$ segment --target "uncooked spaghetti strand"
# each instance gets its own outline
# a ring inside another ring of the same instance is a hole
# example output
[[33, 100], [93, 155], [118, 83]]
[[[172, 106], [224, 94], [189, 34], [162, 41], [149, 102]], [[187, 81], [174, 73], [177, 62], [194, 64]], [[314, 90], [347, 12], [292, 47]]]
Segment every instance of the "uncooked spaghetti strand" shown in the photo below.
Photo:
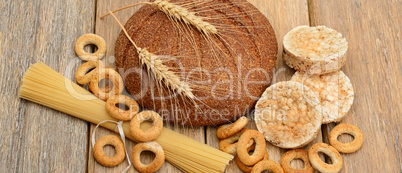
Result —
[[[183, 163], [188, 170], [193, 170], [193, 172], [204, 172], [208, 173], [213, 172], [223, 172], [223, 169], [222, 171], [218, 171], [210, 167], [203, 166], [201, 165], [197, 165], [197, 162], [190, 160], [186, 160], [182, 158], [178, 157], [176, 156], [178, 155], [173, 155], [173, 154], [169, 152], [165, 152], [165, 155], [169, 155], [170, 158], [174, 158], [173, 162], [178, 162]], [[196, 165], [198, 166], [195, 166]]]
[[[194, 143], [198, 143], [199, 142], [191, 138], [188, 138], [190, 139], [184, 141], [179, 144], [182, 145], [186, 145], [190, 146], [196, 144]], [[214, 150], [210, 150], [206, 148], [203, 147], [205, 146], [200, 146], [198, 147], [197, 148], [197, 149], [202, 150], [207, 150], [208, 153], [214, 155], [216, 155], [216, 153], [219, 153], [217, 149], [214, 148]], [[226, 159], [231, 157], [231, 155], [227, 156], [229, 155], [223, 155], [223, 158]], [[173, 136], [175, 134], [173, 133], [171, 134], [169, 134], [169, 136]], [[165, 141], [163, 142], [168, 143], [169, 143], [168, 139]], [[161, 138], [160, 140], [165, 140], [163, 139], [165, 138]], [[166, 133], [168, 133], [167, 131]]]
[[[191, 154], [195, 158], [201, 159], [205, 157], [211, 158], [215, 156], [216, 155], [206, 154], [208, 153], [203, 153], [203, 155], [199, 155], [198, 151], [199, 152], [203, 150], [197, 150], [194, 148], [190, 148], [182, 147], [180, 148], [184, 148], [183, 149], [181, 153], [187, 153]], [[210, 160], [213, 161], [211, 164], [217, 166], [225, 163], [221, 163], [219, 159], [217, 158], [213, 159]], [[165, 148], [171, 148], [178, 147], [173, 144], [165, 143]], [[192, 151], [189, 150], [194, 150]]]
[[[214, 148], [212, 150], [208, 145], [204, 145], [200, 146], [194, 144], [198, 143], [200, 142], [196, 140], [188, 137], [183, 137], [186, 138], [186, 139], [182, 141], [178, 144], [174, 144], [174, 146], [196, 146], [198, 147], [193, 147], [194, 149], [199, 150], [205, 151], [207, 152], [203, 154], [210, 154], [216, 156], [220, 156], [220, 155], [216, 153], [223, 153], [219, 150]], [[172, 141], [168, 139], [175, 138], [175, 137], [180, 138], [180, 136], [176, 136], [176, 135], [180, 135], [169, 129], [168, 129], [162, 133], [166, 133], [166, 137], [169, 136], [169, 138], [161, 137], [162, 138], [158, 138], [158, 140], [167, 144], [171, 144], [172, 142]], [[229, 154], [224, 154], [223, 156], [222, 154], [222, 159], [224, 159], [224, 160], [232, 158], [233, 156]], [[144, 128], [146, 129], [151, 127], [151, 124], [144, 124]], [[203, 147], [207, 146], [207, 148], [205, 148]]]
[[[172, 153], [166, 152], [165, 151], [165, 155], [169, 155], [172, 158], [174, 158], [174, 161], [180, 162], [186, 165], [192, 169], [198, 170], [195, 172], [208, 172], [206, 173], [213, 172], [222, 172], [225, 170], [219, 170], [215, 169], [209, 165], [200, 165], [194, 166], [199, 163], [192, 160], [188, 160], [184, 158], [177, 157], [177, 155], [172, 155]], [[225, 168], [226, 166], [222, 167]]]
[[170, 157], [168, 158], [175, 158], [167, 161], [172, 162], [178, 162], [183, 163], [183, 165], [184, 169], [188, 170], [192, 170], [189, 172], [203, 172], [207, 173], [218, 172], [220, 171], [217, 171], [208, 167], [200, 166], [195, 166], [197, 163], [191, 160], [186, 160], [182, 158], [178, 157], [169, 152], [165, 152], [165, 155], [168, 156]]

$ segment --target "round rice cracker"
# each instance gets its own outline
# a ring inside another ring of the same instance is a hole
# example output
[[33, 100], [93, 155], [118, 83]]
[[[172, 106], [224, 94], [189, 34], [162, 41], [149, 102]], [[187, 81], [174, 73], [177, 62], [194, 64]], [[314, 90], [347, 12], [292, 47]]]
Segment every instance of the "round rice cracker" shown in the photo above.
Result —
[[354, 97], [354, 92], [353, 87], [348, 77], [341, 71], [331, 73], [322, 75], [312, 75], [304, 74], [297, 72], [292, 77], [291, 81], [298, 82], [308, 87], [315, 92], [316, 92], [320, 100], [321, 105], [323, 114], [323, 124], [334, 122], [339, 122], [347, 113], [350, 109], [353, 103]]
[[311, 142], [317, 135], [320, 130], [322, 120], [321, 105], [320, 107], [318, 96], [312, 90], [298, 82], [284, 81], [286, 82], [279, 82], [267, 88], [256, 105], [255, 110], [255, 120], [257, 128], [264, 136], [267, 141], [280, 148], [297, 148], [302, 147]]
[[320, 26], [312, 27], [303, 25], [295, 28], [290, 31], [284, 36], [283, 43], [283, 52], [285, 63], [292, 68], [302, 73], [317, 74], [324, 74], [339, 71], [346, 62], [346, 54], [348, 47], [348, 43], [341, 33], [325, 26]]

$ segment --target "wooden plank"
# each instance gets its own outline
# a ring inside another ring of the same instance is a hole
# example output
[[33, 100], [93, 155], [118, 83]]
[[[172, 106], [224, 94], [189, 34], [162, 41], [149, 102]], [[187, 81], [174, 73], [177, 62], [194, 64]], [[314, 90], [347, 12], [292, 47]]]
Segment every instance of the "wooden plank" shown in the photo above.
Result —
[[41, 61], [60, 72], [69, 79], [73, 79], [73, 71], [78, 67], [73, 67], [73, 70], [66, 70], [70, 62], [76, 58], [74, 51], [75, 40], [81, 35], [93, 31], [93, 24], [94, 0], [88, 0], [79, 1], [73, 0], [56, 0], [52, 1], [40, 0], [36, 1], [26, 0], [17, 1], [7, 0], [0, 2], [0, 9], [1, 13], [0, 20], [0, 94], [1, 101], [0, 108], [0, 123], [1, 127], [0, 136], [0, 165], [2, 172], [85, 172], [87, 165], [86, 159], [87, 155], [88, 123], [83, 121], [28, 101], [18, 99], [18, 89], [21, 83], [21, 79], [30, 64]]
[[[284, 62], [282, 58], [282, 41], [285, 34], [293, 28], [299, 25], [309, 25], [308, 7], [307, 0], [249, 0], [249, 2], [256, 6], [269, 20], [271, 24], [275, 31], [278, 42], [279, 51], [278, 52], [278, 58], [276, 66], [274, 78], [272, 83], [289, 80], [294, 73], [294, 70], [289, 68]], [[280, 149], [272, 145], [269, 143], [267, 143], [267, 149], [271, 160], [275, 161], [279, 163], [281, 156], [288, 150]], [[212, 146], [219, 148], [219, 140], [216, 136], [216, 127], [207, 127], [207, 143]], [[225, 172], [241, 172], [233, 160], [227, 168]], [[256, 129], [254, 119], [254, 115], [248, 115], [249, 123], [246, 127], [252, 129]], [[313, 143], [322, 142], [322, 137], [321, 132], [316, 139], [309, 145], [303, 148], [307, 150]], [[298, 162], [292, 162], [291, 165], [296, 168], [302, 168], [302, 161]]]
[[[342, 123], [352, 124], [358, 126], [363, 132], [365, 136], [363, 147], [355, 153], [351, 154], [342, 154], [344, 162], [341, 172], [402, 172], [401, 159], [401, 125], [402, 108], [401, 103], [402, 89], [401, 30], [401, 19], [402, 2], [393, 0], [385, 1], [364, 1], [360, 0], [350, 1], [324, 0], [311, 0], [309, 3], [311, 25], [325, 25], [334, 29], [340, 32], [345, 36], [349, 43], [349, 48], [347, 54], [348, 59], [346, 64], [342, 69], [350, 79], [355, 90], [355, 99], [348, 116], [343, 119]], [[324, 130], [324, 138], [327, 139], [328, 133], [336, 124], [330, 124]]]
[[[105, 59], [103, 59], [107, 66], [114, 67], [114, 47], [117, 37], [121, 30], [117, 23], [110, 16], [103, 19], [99, 19], [99, 17], [105, 14], [110, 10], [114, 10], [121, 7], [128, 5], [134, 4], [138, 2], [143, 2], [143, 0], [97, 0], [96, 26], [95, 33], [101, 36], [106, 40], [107, 46], [107, 54]], [[121, 164], [117, 166], [112, 168], [108, 168], [101, 165], [95, 161], [93, 156], [92, 147], [90, 146], [88, 161], [88, 172], [121, 172], [128, 166], [127, 159]], [[204, 127], [190, 128], [192, 127], [183, 127], [179, 125], [174, 126], [170, 124], [164, 124], [179, 133], [184, 134], [197, 140], [204, 142]], [[123, 24], [142, 6], [137, 7], [128, 9], [119, 12], [115, 14]], [[179, 170], [167, 162], [166, 161], [164, 165], [158, 172], [179, 172]], [[102, 128], [98, 128], [96, 135], [96, 139], [98, 139], [102, 136], [110, 134], [116, 134], [108, 130]], [[129, 157], [131, 161], [131, 151], [135, 144], [134, 142], [130, 141], [126, 143], [127, 147], [127, 151], [129, 152]], [[144, 155], [144, 162], [146, 163], [152, 159], [149, 153]], [[112, 147], [104, 149], [107, 154], [113, 154]], [[132, 166], [128, 172], [137, 172]], [[91, 124], [91, 134], [95, 126]], [[125, 91], [126, 95], [128, 93]]]

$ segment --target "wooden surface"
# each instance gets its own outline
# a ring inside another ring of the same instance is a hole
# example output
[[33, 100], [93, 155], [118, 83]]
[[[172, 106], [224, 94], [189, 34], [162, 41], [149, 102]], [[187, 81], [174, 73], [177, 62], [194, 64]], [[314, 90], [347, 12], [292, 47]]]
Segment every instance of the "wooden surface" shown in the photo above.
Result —
[[[114, 44], [120, 30], [111, 17], [102, 20], [98, 17], [109, 10], [141, 1], [117, 0], [97, 0], [80, 1], [76, 0], [56, 1], [1, 0], [0, 31], [0, 112], [0, 167], [7, 172], [121, 172], [127, 165], [126, 159], [119, 167], [107, 168], [100, 165], [94, 160], [89, 140], [94, 126], [61, 113], [18, 98], [17, 92], [22, 76], [31, 63], [41, 61], [73, 80], [73, 70], [67, 70], [72, 60], [77, 60], [73, 48], [75, 41], [80, 35], [91, 32], [101, 35], [108, 43], [108, 55], [105, 60], [109, 66], [113, 66]], [[288, 31], [297, 25], [326, 25], [342, 33], [349, 42], [348, 59], [346, 64], [342, 69], [350, 79], [355, 89], [355, 99], [351, 110], [342, 122], [356, 125], [363, 131], [365, 138], [363, 146], [358, 152], [351, 154], [343, 154], [344, 164], [341, 172], [402, 172], [401, 157], [402, 153], [401, 124], [402, 109], [401, 102], [402, 91], [401, 12], [402, 2], [394, 0], [384, 1], [363, 1], [359, 0], [349, 1], [325, 0], [250, 0], [270, 21], [274, 28], [280, 48], [278, 58], [275, 81], [289, 80], [294, 71], [286, 66], [282, 59], [281, 39]], [[216, 128], [212, 127], [191, 128], [187, 127], [170, 127], [184, 134], [215, 147], [219, 145], [215, 133]], [[267, 148], [271, 159], [278, 162], [284, 151], [268, 144]], [[314, 142], [327, 141], [328, 133], [336, 124], [323, 125], [322, 132]], [[136, 8], [115, 13], [123, 23], [135, 12]], [[179, 171], [167, 162], [159, 172], [177, 172]], [[101, 136], [114, 133], [103, 129], [98, 129], [96, 135], [97, 139]], [[226, 172], [238, 172], [238, 167], [231, 163]], [[135, 143], [129, 141], [127, 145], [130, 152]], [[255, 128], [253, 121], [247, 127]], [[110, 147], [106, 153], [113, 153]], [[146, 160], [151, 160], [147, 155]], [[301, 163], [295, 163], [298, 167]], [[135, 172], [133, 168], [129, 172]]]
[[73, 79], [74, 73], [66, 70], [71, 60], [76, 58], [73, 45], [76, 39], [84, 33], [93, 32], [93, 12], [94, 0], [79, 1], [71, 0], [62, 0], [48, 1], [44, 0], [32, 1], [1, 0], [0, 5], [1, 14], [0, 19], [0, 92], [1, 103], [0, 110], [0, 123], [1, 127], [0, 136], [0, 165], [2, 172], [84, 172], [87, 168], [88, 138], [89, 134], [88, 123], [31, 102], [19, 99], [17, 95], [22, 76], [31, 63], [41, 61], [48, 65], [68, 78]]
[[[393, 0], [387, 1], [359, 1], [318, 0], [310, 2], [310, 25], [327, 25], [340, 32], [345, 36], [349, 43], [349, 49], [347, 53], [348, 60], [346, 64], [342, 69], [350, 79], [355, 90], [355, 99], [352, 108], [347, 117], [342, 120], [342, 122], [356, 125], [362, 130], [365, 137], [363, 146], [358, 152], [351, 154], [343, 154], [344, 164], [342, 172], [401, 172], [402, 141], [401, 137], [402, 95], [402, 70], [401, 19], [402, 1], [397, 2]], [[334, 123], [324, 127], [324, 138], [327, 138], [329, 131], [334, 127]]]

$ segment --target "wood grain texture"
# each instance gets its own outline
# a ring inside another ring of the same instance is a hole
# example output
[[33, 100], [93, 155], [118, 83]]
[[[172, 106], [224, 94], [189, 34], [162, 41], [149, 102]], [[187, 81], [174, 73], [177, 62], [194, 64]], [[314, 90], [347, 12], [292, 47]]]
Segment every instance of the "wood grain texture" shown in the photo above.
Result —
[[[346, 38], [349, 43], [349, 48], [347, 54], [348, 59], [346, 64], [342, 69], [350, 79], [355, 91], [355, 99], [350, 112], [341, 122], [351, 124], [358, 126], [363, 132], [365, 136], [363, 147], [355, 153], [351, 154], [342, 154], [344, 160], [344, 164], [341, 172], [402, 172], [401, 161], [401, 125], [402, 108], [401, 103], [402, 89], [401, 30], [402, 2], [393, 0], [385, 1], [366, 1], [360, 0], [348, 1], [326, 0], [311, 0], [309, 3], [311, 25], [325, 25], [342, 33]], [[329, 132], [336, 124], [331, 124], [325, 127], [324, 138], [327, 138]]]
[[[121, 30], [117, 23], [111, 16], [101, 19], [98, 18], [105, 14], [110, 10], [112, 11], [121, 7], [128, 5], [134, 4], [138, 2], [144, 2], [141, 0], [98, 0], [97, 3], [96, 19], [96, 23], [95, 34], [97, 34], [104, 38], [107, 44], [107, 55], [103, 60], [107, 66], [114, 67], [114, 48], [117, 37]], [[88, 158], [88, 172], [122, 172], [128, 165], [126, 158], [123, 163], [117, 166], [112, 168], [104, 167], [94, 160], [92, 149], [92, 147], [90, 146]], [[165, 122], [165, 127], [169, 127], [170, 129], [174, 129], [175, 131], [188, 136], [194, 139], [204, 142], [204, 127], [199, 127], [195, 128], [189, 127], [185, 127], [178, 125], [166, 124]], [[141, 6], [131, 8], [115, 13], [118, 19], [124, 24]], [[167, 162], [163, 166], [158, 172], [180, 172], [177, 168]], [[103, 128], [98, 128], [96, 132], [96, 139], [98, 139], [102, 136], [110, 134], [117, 134]], [[135, 143], [129, 140], [126, 144], [129, 155], [131, 161], [131, 151], [135, 144]], [[143, 160], [146, 163], [153, 159], [149, 153], [146, 153]], [[105, 153], [113, 153], [113, 149], [110, 147], [106, 149]], [[128, 172], [137, 172], [132, 166]], [[91, 136], [95, 125], [91, 125]], [[125, 90], [123, 94], [129, 95]]]
[[[53, 1], [1, 0], [0, 5], [0, 63], [0, 128], [0, 169], [4, 172], [121, 172], [127, 165], [126, 159], [119, 167], [107, 168], [100, 165], [94, 160], [89, 140], [94, 125], [88, 131], [88, 123], [34, 103], [19, 99], [17, 93], [22, 76], [31, 63], [41, 61], [73, 80], [75, 66], [71, 67], [70, 60], [78, 60], [73, 48], [76, 39], [83, 34], [94, 32], [104, 37], [108, 45], [108, 56], [105, 60], [109, 66], [113, 66], [114, 44], [120, 30], [111, 17], [102, 20], [96, 19], [96, 31], [94, 17], [106, 13], [108, 9], [112, 10], [141, 0], [130, 1], [126, 0], [83, 0], [57, 0]], [[401, 12], [402, 2], [397, 0], [377, 1], [358, 0], [348, 1], [326, 0], [249, 0], [267, 16], [275, 30], [279, 45], [279, 52], [275, 78], [273, 83], [290, 79], [294, 71], [285, 65], [282, 59], [282, 38], [289, 30], [299, 25], [326, 25], [342, 33], [349, 41], [348, 61], [342, 69], [351, 80], [355, 90], [355, 101], [349, 114], [342, 122], [359, 126], [366, 137], [362, 149], [352, 154], [342, 154], [344, 162], [341, 172], [402, 172], [402, 150], [401, 125], [402, 108], [401, 104], [402, 90]], [[219, 148], [219, 142], [215, 135], [216, 127], [206, 127], [206, 134], [202, 127], [195, 129], [188, 127], [171, 127], [179, 132], [201, 141], [206, 141], [209, 145]], [[279, 162], [281, 156], [286, 150], [279, 149], [268, 144], [267, 148], [272, 160]], [[323, 125], [323, 133], [314, 142], [327, 141], [328, 132], [337, 124]], [[123, 23], [139, 8], [132, 8], [116, 14]], [[179, 172], [175, 167], [166, 163], [159, 172]], [[104, 135], [116, 133], [100, 128], [96, 135], [97, 140]], [[231, 163], [225, 172], [240, 172], [235, 164]], [[127, 146], [129, 153], [134, 143], [128, 142]], [[111, 147], [106, 147], [107, 153], [113, 154]], [[251, 123], [246, 127], [255, 129], [255, 124]], [[145, 160], [151, 160], [150, 155], [144, 155]], [[252, 114], [248, 120], [253, 120]], [[129, 172], [135, 172], [133, 167]], [[68, 70], [70, 66], [73, 70]]]
[[36, 1], [24, 0], [1, 0], [0, 5], [1, 14], [0, 19], [0, 95], [1, 100], [0, 109], [0, 123], [1, 127], [0, 136], [0, 167], [3, 172], [85, 172], [87, 165], [86, 157], [87, 155], [88, 123], [34, 103], [19, 99], [17, 93], [21, 83], [21, 79], [30, 64], [40, 61], [45, 63], [68, 78], [73, 80], [73, 73], [66, 69], [72, 59], [76, 58], [74, 51], [74, 42], [82, 33], [93, 32], [93, 14], [94, 0], [88, 0], [81, 1], [75, 0]]
[[[273, 80], [272, 83], [290, 80], [291, 76], [294, 74], [294, 70], [289, 68], [284, 62], [282, 56], [282, 44], [283, 36], [289, 31], [293, 28], [299, 25], [309, 25], [308, 6], [307, 0], [279, 0], [250, 0], [248, 1], [258, 8], [269, 20], [271, 24], [275, 31], [276, 36], [278, 41], [278, 45], [279, 49], [277, 62]], [[269, 154], [271, 160], [280, 163], [280, 158], [287, 150], [276, 147], [267, 142], [267, 150]], [[207, 127], [207, 144], [219, 148], [219, 140], [216, 136], [216, 127]], [[236, 163], [233, 160], [227, 168], [225, 172], [241, 172]], [[250, 114], [248, 117], [249, 123], [246, 128], [256, 129], [254, 119], [254, 115]], [[311, 144], [303, 148], [307, 150], [312, 144], [318, 142], [322, 142], [322, 136], [320, 132], [317, 137]], [[298, 162], [292, 162], [291, 165], [297, 168], [302, 168], [302, 161]]]

